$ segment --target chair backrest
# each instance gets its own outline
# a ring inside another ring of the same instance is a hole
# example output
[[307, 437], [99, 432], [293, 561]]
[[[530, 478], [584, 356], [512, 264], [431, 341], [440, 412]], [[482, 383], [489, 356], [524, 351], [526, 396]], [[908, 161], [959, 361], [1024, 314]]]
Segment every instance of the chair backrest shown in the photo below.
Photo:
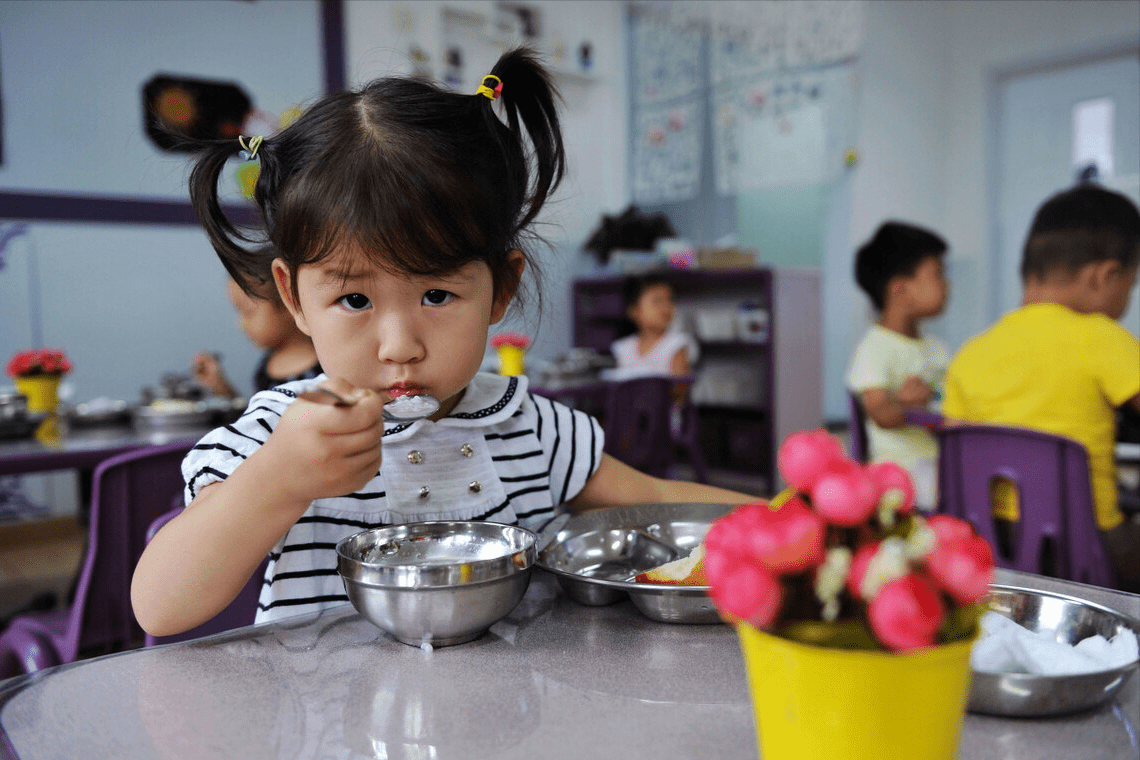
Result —
[[857, 394], [849, 393], [850, 414], [849, 418], [850, 438], [850, 455], [854, 460], [865, 463], [869, 459], [868, 441], [865, 423], [865, 413], [860, 399]]
[[666, 476], [672, 462], [672, 447], [670, 423], [672, 378], [653, 376], [614, 382], [607, 384], [606, 409], [603, 425], [605, 436], [604, 451], [632, 467], [648, 474], [659, 476]]
[[[179, 634], [156, 637], [146, 633], [144, 641], [145, 647], [190, 640], [253, 624], [256, 615], [259, 597], [269, 559], [268, 555], [262, 562], [233, 601], [213, 618], [192, 629]], [[152, 522], [145, 537], [148, 542], [164, 525], [179, 514], [185, 507], [178, 505]]]
[[[968, 520], [994, 548], [996, 563], [1002, 567], [1036, 573], [1045, 571], [1041, 561], [1047, 540], [1053, 542], [1057, 575], [1065, 579], [1112, 588], [1116, 580], [1102, 538], [1097, 530], [1087, 451], [1078, 441], [1028, 429], [982, 425], [962, 425], [941, 428], [936, 431], [940, 446], [939, 469], [940, 511]], [[1017, 490], [1020, 517], [1016, 527], [1009, 556], [1000, 551], [992, 512], [991, 485], [999, 476], [1011, 480]]]
[[142, 632], [134, 617], [130, 599], [130, 588], [133, 571], [145, 546], [147, 529], [154, 519], [169, 509], [173, 499], [183, 492], [181, 462], [193, 445], [193, 441], [181, 441], [131, 451], [105, 460], [96, 467], [93, 477], [88, 542], [69, 615], [67, 635], [60, 652], [63, 663], [73, 661], [81, 650], [94, 647], [115, 648], [131, 646], [142, 637]]

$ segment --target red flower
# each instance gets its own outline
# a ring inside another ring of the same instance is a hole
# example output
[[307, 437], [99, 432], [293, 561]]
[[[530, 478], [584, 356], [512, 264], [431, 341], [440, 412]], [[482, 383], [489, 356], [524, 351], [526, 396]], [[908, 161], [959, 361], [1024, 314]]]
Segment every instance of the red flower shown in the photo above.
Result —
[[891, 649], [903, 651], [920, 649], [934, 645], [936, 633], [945, 620], [945, 611], [935, 589], [926, 581], [913, 573], [904, 577], [888, 582], [868, 605], [868, 621], [876, 637]]
[[61, 349], [54, 349], [42, 348], [40, 349], [31, 349], [18, 352], [12, 357], [7, 366], [7, 373], [13, 377], [60, 376], [72, 370], [72, 365]]
[[712, 599], [727, 621], [776, 630], [795, 639], [796, 626], [784, 627], [783, 623], [850, 621], [861, 616], [878, 643], [890, 650], [907, 651], [928, 647], [948, 638], [957, 640], [964, 634], [948, 624], [948, 610], [979, 605], [988, 591], [994, 565], [993, 551], [968, 522], [940, 514], [925, 518], [914, 513], [914, 485], [907, 470], [891, 462], [864, 466], [848, 458], [836, 439], [820, 429], [792, 434], [778, 451], [778, 469], [791, 487], [776, 500], [783, 503], [778, 509], [762, 502], [742, 505], [712, 524], [705, 538], [705, 571]]
[[525, 334], [514, 332], [499, 333], [492, 337], [490, 342], [492, 347], [497, 349], [503, 346], [513, 346], [524, 349], [528, 347], [530, 343], [530, 338]]

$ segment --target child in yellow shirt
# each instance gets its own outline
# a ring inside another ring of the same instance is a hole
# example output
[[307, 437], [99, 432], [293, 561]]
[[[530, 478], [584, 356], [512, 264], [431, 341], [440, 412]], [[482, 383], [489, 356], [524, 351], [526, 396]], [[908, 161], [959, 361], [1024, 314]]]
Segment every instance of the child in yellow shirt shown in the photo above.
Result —
[[[1116, 408], [1127, 403], [1140, 410], [1140, 342], [1116, 321], [1125, 313], [1140, 261], [1140, 211], [1126, 196], [1092, 185], [1082, 185], [1050, 197], [1038, 210], [1028, 233], [1022, 256], [1023, 305], [968, 342], [954, 358], [948, 370], [944, 406], [945, 416], [966, 421], [1026, 427], [1075, 439], [1088, 449], [1097, 520], [1122, 588], [1140, 591], [1140, 523], [1127, 519], [1119, 509], [1114, 454]], [[1015, 500], [998, 498], [994, 516], [1011, 521], [1019, 519]]]

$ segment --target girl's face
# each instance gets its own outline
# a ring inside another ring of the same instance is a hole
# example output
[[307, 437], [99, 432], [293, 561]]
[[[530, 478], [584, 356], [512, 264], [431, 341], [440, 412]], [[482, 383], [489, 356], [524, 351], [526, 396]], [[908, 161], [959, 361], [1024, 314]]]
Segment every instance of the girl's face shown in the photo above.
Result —
[[250, 297], [232, 279], [229, 283], [229, 294], [238, 313], [240, 327], [257, 346], [264, 349], [273, 349], [283, 344], [287, 338], [295, 334], [294, 320], [284, 306], [268, 300]]
[[644, 289], [636, 302], [628, 310], [629, 317], [640, 330], [659, 331], [663, 332], [668, 328], [674, 318], [675, 310], [673, 291], [670, 285], [662, 283], [648, 286]]
[[[311, 336], [322, 367], [330, 377], [340, 377], [356, 387], [370, 389], [380, 394], [385, 402], [402, 395], [426, 393], [440, 400], [441, 408], [433, 420], [449, 414], [483, 361], [489, 326], [501, 320], [513, 294], [495, 302], [491, 271], [483, 261], [472, 262], [448, 276], [422, 276], [392, 273], [368, 261], [364, 256], [342, 253], [314, 265], [301, 266], [297, 274], [299, 303], [292, 304], [289, 269], [280, 258], [272, 264], [280, 292], [301, 330]], [[524, 260], [521, 253], [516, 253], [520, 273]]]

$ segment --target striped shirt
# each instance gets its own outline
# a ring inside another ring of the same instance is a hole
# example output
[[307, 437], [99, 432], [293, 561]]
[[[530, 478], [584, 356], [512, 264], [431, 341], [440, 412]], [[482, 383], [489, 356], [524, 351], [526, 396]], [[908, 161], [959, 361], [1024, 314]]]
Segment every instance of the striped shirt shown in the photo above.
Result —
[[[362, 530], [392, 524], [428, 520], [487, 520], [539, 530], [555, 516], [557, 507], [576, 496], [600, 465], [604, 438], [598, 421], [586, 414], [527, 391], [527, 378], [480, 373], [473, 378], [456, 408], [440, 421], [420, 420], [410, 423], [385, 423], [383, 461], [379, 472], [363, 489], [349, 495], [315, 500], [271, 551], [255, 623], [309, 612], [349, 601], [336, 568], [335, 546], [339, 540]], [[266, 441], [289, 404], [323, 378], [291, 383], [255, 394], [241, 418], [206, 435], [185, 458], [182, 466], [188, 503], [204, 486], [223, 480]]]

